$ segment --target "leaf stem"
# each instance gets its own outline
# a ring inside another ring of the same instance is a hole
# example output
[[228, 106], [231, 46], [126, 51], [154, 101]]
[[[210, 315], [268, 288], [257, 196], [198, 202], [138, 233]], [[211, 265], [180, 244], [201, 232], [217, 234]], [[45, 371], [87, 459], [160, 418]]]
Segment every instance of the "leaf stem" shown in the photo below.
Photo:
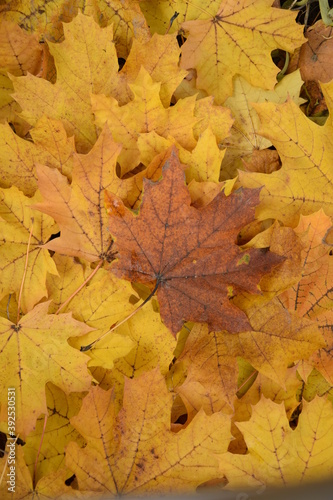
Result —
[[59, 314], [59, 313], [64, 307], [68, 305], [68, 304], [81, 289], [91, 280], [103, 263], [103, 260], [100, 260], [97, 265], [96, 267], [88, 277], [80, 286], [80, 287], [73, 292], [70, 297], [66, 299], [66, 300], [58, 309], [55, 313], [55, 314]]
[[107, 335], [126, 322], [138, 312], [154, 295], [158, 287], [160, 282], [158, 280], [153, 290], [150, 295], [146, 298], [142, 304], [129, 315], [124, 319], [112, 326], [110, 329], [95, 340], [89, 344], [84, 346], [81, 346], [80, 349], [81, 352], [85, 352], [91, 349], [94, 345], [95, 344], [101, 340]]
[[252, 371], [251, 373], [244, 381], [240, 386], [238, 389], [236, 394], [239, 394], [242, 388], [248, 383], [249, 383], [250, 379], [256, 375], [258, 374], [258, 370], [254, 369], [253, 373]]
[[27, 247], [26, 257], [25, 261], [25, 265], [21, 283], [21, 285], [19, 293], [18, 302], [17, 317], [16, 324], [19, 322], [20, 318], [20, 312], [21, 302], [23, 290], [24, 283], [26, 276], [28, 264], [29, 253], [33, 229], [34, 218], [31, 218], [32, 224], [30, 231], [29, 236]]
[[36, 485], [36, 480], [37, 470], [38, 460], [40, 453], [44, 437], [46, 426], [47, 421], [48, 417], [46, 413], [44, 420], [44, 423], [42, 433], [38, 451], [36, 457], [35, 464], [34, 464], [33, 483], [33, 489], [35, 489]]

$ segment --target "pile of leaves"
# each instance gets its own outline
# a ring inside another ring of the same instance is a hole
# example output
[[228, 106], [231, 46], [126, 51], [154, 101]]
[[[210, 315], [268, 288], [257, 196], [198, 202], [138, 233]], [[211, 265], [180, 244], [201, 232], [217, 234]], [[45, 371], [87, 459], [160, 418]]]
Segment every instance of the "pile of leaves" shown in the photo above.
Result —
[[[193, 491], [211, 486], [229, 489], [255, 488], [259, 492], [268, 485], [287, 485], [319, 480], [333, 475], [333, 119], [333, 82], [327, 62], [331, 56], [332, 28], [319, 20], [304, 33], [295, 10], [271, 6], [271, 0], [190, 0], [117, 0], [32, 2], [11, 0], [0, 5], [0, 154], [1, 160], [0, 197], [0, 310], [1, 498], [75, 498]], [[15, 493], [8, 492], [8, 388], [16, 389]]]

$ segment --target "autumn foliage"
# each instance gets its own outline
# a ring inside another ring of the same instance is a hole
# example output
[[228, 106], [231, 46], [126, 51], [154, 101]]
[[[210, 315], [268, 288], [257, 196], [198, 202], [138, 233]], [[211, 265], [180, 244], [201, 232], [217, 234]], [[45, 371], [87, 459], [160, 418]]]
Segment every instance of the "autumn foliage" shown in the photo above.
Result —
[[[0, 498], [74, 498], [195, 492], [197, 488], [256, 489], [318, 481], [333, 476], [333, 121], [333, 76], [325, 66], [331, 41], [330, 29], [321, 19], [305, 32], [294, 10], [271, 6], [272, 0], [155, 1], [121, 0], [33, 2], [12, 0], [0, 5], [0, 445]], [[9, 443], [15, 441], [15, 489], [8, 489]], [[15, 433], [8, 431], [8, 388], [15, 392]], [[309, 45], [319, 53], [315, 62], [308, 51]]]

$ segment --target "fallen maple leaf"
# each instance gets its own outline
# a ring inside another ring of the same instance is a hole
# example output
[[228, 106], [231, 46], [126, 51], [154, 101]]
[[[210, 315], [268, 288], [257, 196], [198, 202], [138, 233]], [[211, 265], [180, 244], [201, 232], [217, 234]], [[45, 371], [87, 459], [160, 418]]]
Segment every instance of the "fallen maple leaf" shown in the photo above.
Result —
[[[48, 413], [39, 417], [37, 420], [35, 430], [31, 432], [25, 440], [24, 451], [24, 456], [26, 463], [29, 468], [35, 484], [41, 479], [46, 476], [65, 467], [65, 445], [74, 440], [84, 446], [85, 442], [83, 438], [70, 423], [69, 419], [78, 413], [81, 407], [83, 398], [85, 393], [72, 392], [68, 395], [53, 383], [50, 382], [46, 384], [45, 389]], [[38, 453], [41, 443], [42, 445], [42, 453]], [[37, 465], [35, 467], [36, 459], [38, 459]]]
[[[246, 294], [235, 297], [235, 303], [245, 310], [251, 324], [251, 332], [240, 333], [238, 337], [239, 347], [239, 355], [250, 362], [253, 367], [277, 383], [283, 383], [288, 366], [295, 361], [309, 358], [313, 352], [325, 345], [324, 339], [318, 328], [317, 323], [306, 318], [299, 318], [294, 311], [289, 311], [280, 305], [277, 297], [270, 300], [265, 295], [253, 298]], [[230, 340], [226, 337], [225, 341], [231, 341], [234, 346], [237, 336], [233, 336]]]
[[0, 233], [1, 237], [0, 254], [0, 268], [1, 272], [0, 293], [1, 298], [8, 294], [15, 293], [18, 300], [25, 268], [26, 272], [20, 307], [24, 313], [32, 309], [35, 304], [43, 297], [48, 296], [45, 283], [47, 273], [57, 274], [56, 267], [48, 251], [41, 247], [58, 228], [50, 217], [44, 214], [37, 213], [31, 209], [31, 204], [41, 199], [39, 191], [33, 198], [26, 197], [14, 186], [8, 189], [0, 189]]
[[177, 102], [175, 106], [166, 108], [162, 104], [160, 96], [161, 83], [153, 81], [148, 71], [142, 66], [134, 83], [129, 85], [134, 95], [133, 100], [120, 107], [117, 99], [103, 95], [91, 95], [92, 109], [95, 115], [96, 123], [99, 127], [103, 127], [106, 122], [114, 139], [123, 146], [121, 153], [118, 160], [122, 168], [121, 176], [132, 170], [138, 165], [140, 156], [137, 144], [139, 133], [147, 133], [154, 130], [160, 135], [166, 137], [170, 135], [176, 139], [184, 148], [191, 149], [196, 145], [192, 128], [199, 120], [194, 116], [195, 96]]
[[28, 72], [32, 74], [38, 74], [42, 65], [43, 59], [43, 50], [35, 34], [27, 33], [20, 28], [15, 22], [6, 20], [1, 15], [0, 26], [0, 121], [15, 123], [15, 129], [20, 128], [22, 120], [20, 120], [16, 114], [20, 111], [20, 108], [11, 95], [14, 90], [8, 74], [19, 76], [25, 75]]
[[[239, 172], [239, 178], [243, 186], [253, 188], [260, 186], [264, 186], [260, 194], [261, 202], [257, 210], [258, 219], [275, 218], [282, 221], [286, 224], [295, 227], [298, 223], [300, 214], [307, 215], [323, 208], [327, 215], [333, 215], [333, 173], [331, 168], [333, 155], [332, 132], [332, 123], [329, 119], [323, 127], [319, 126], [306, 117], [293, 101], [289, 100], [285, 103], [280, 105], [272, 103], [252, 104], [260, 118], [262, 125], [260, 133], [271, 141], [278, 151], [282, 164], [281, 169], [270, 174]], [[330, 86], [323, 86], [323, 93], [329, 94]], [[333, 109], [332, 102], [328, 102], [329, 109]]]
[[43, 247], [63, 254], [81, 257], [91, 262], [101, 259], [106, 260], [112, 260], [112, 244], [110, 234], [107, 227], [107, 215], [104, 208], [104, 199], [103, 194], [105, 189], [115, 192], [132, 206], [139, 197], [141, 190], [143, 172], [128, 179], [119, 179], [116, 173], [117, 159], [122, 147], [113, 141], [112, 136], [107, 126], [103, 130], [94, 146], [87, 155], [73, 154], [73, 160], [72, 185], [68, 184], [67, 178], [61, 175], [59, 171], [40, 165], [36, 167], [39, 188], [44, 198], [44, 202], [33, 205], [33, 207], [53, 217], [58, 222], [61, 232], [60, 237], [52, 240]]
[[[237, 391], [237, 382], [238, 372], [237, 357], [240, 351], [237, 340], [233, 343], [231, 337], [228, 342], [226, 335], [226, 331], [222, 334], [215, 332], [209, 332], [207, 325], [195, 324], [191, 331], [181, 355], [177, 360], [177, 364], [182, 363], [186, 369], [186, 379], [184, 383], [176, 388], [176, 392], [181, 395], [186, 405], [187, 409], [191, 406], [198, 412], [202, 407], [208, 415], [220, 411], [227, 413], [233, 406], [234, 399]], [[188, 410], [189, 418], [191, 416]]]
[[77, 146], [79, 150], [85, 152], [90, 149], [97, 139], [96, 130], [93, 121], [93, 116], [91, 112], [90, 93], [110, 92], [117, 87], [118, 62], [115, 48], [112, 43], [113, 33], [112, 26], [102, 29], [91, 18], [80, 14], [70, 23], [64, 25], [65, 39], [62, 43], [58, 44], [49, 43], [50, 51], [54, 58], [57, 71], [57, 80], [55, 84], [29, 74], [23, 77], [11, 77], [15, 90], [14, 98], [22, 108], [22, 117], [33, 126], [45, 114], [50, 118], [62, 120], [67, 133], [75, 136]]
[[29, 34], [22, 30], [16, 23], [4, 20], [1, 20], [0, 27], [0, 43], [1, 47], [0, 56], [0, 68], [6, 68], [9, 73], [20, 77], [28, 72], [36, 75], [39, 71], [42, 63], [42, 47], [39, 45], [37, 36], [33, 34]]
[[303, 28], [295, 23], [295, 13], [288, 10], [271, 8], [272, 0], [243, 0], [236, 2], [213, 0], [207, 0], [200, 3], [200, 10], [205, 12], [206, 19], [195, 20], [182, 23], [182, 28], [189, 34], [182, 48], [181, 67], [188, 69], [195, 68], [197, 72], [197, 86], [215, 97], [215, 102], [222, 105], [226, 98], [232, 95], [232, 78], [237, 73], [247, 79], [252, 85], [270, 89], [274, 87], [279, 69], [274, 64], [271, 58], [271, 51], [277, 48], [292, 52], [304, 42]]
[[[285, 76], [274, 88], [274, 90], [265, 90], [259, 87], [255, 87], [249, 83], [246, 79], [240, 76], [236, 76], [233, 81], [233, 95], [226, 100], [224, 104], [231, 110], [235, 119], [228, 137], [219, 142], [219, 146], [227, 148], [221, 167], [221, 179], [231, 178], [237, 176], [237, 169], [244, 169], [242, 159], [249, 160], [254, 152], [258, 152], [270, 147], [273, 144], [267, 139], [259, 134], [260, 126], [260, 122], [258, 114], [252, 105], [253, 103], [266, 102], [284, 103], [288, 96], [297, 104], [301, 104], [303, 100], [299, 98], [300, 89], [303, 83], [299, 70], [293, 73]], [[272, 154], [278, 152], [269, 150], [267, 151]]]
[[154, 81], [161, 82], [160, 96], [162, 104], [167, 108], [170, 104], [172, 95], [187, 73], [185, 70], [180, 69], [178, 64], [179, 56], [179, 47], [175, 35], [170, 35], [162, 36], [155, 34], [145, 44], [140, 43], [138, 39], [134, 38], [131, 50], [121, 71], [120, 75], [126, 77], [123, 79], [129, 83], [134, 82], [142, 65], [147, 70]]
[[253, 211], [258, 199], [258, 191], [239, 191], [227, 197], [222, 192], [208, 205], [199, 210], [190, 206], [190, 196], [184, 181], [184, 175], [175, 151], [171, 150], [170, 159], [165, 163], [162, 180], [155, 184], [144, 179], [144, 194], [138, 217], [130, 212], [119, 198], [111, 193], [106, 196], [107, 211], [110, 215], [110, 231], [115, 241], [113, 249], [119, 253], [119, 259], [110, 267], [117, 276], [142, 283], [154, 283], [160, 306], [161, 316], [174, 335], [179, 331], [185, 319], [193, 321], [207, 322], [212, 329], [220, 330], [225, 329], [235, 332], [251, 329], [246, 316], [230, 302], [229, 297], [243, 289], [258, 294], [258, 284], [262, 276], [283, 260], [280, 256], [254, 249], [243, 253], [235, 243], [236, 237], [241, 227], [251, 221]]
[[34, 142], [25, 140], [15, 134], [8, 124], [0, 125], [0, 146], [1, 178], [0, 183], [2, 187], [10, 187], [14, 185], [22, 191], [26, 196], [32, 196], [37, 189], [37, 183], [36, 162], [56, 168], [70, 179], [72, 170], [72, 156], [75, 150], [73, 138], [67, 138], [66, 132], [61, 122], [57, 120], [51, 120], [44, 116], [37, 123], [35, 128], [29, 132]]
[[[11, 493], [8, 489], [8, 483], [4, 479], [0, 485], [0, 494], [2, 499], [20, 500], [30, 498], [38, 498], [38, 500], [61, 499], [61, 500], [78, 499], [83, 499], [84, 497], [82, 493], [65, 484], [72, 474], [68, 472], [68, 468], [64, 467], [52, 472], [48, 473], [39, 479], [36, 484], [34, 481], [33, 475], [29, 470], [24, 458], [24, 447], [15, 445], [15, 491]], [[97, 496], [95, 492], [92, 491], [87, 493], [91, 499]]]
[[137, 0], [110, 0], [99, 0], [91, 2], [83, 2], [80, 0], [76, 0], [79, 7], [86, 16], [93, 16], [94, 20], [102, 27], [113, 25], [113, 36], [118, 56], [122, 58], [127, 59], [129, 53], [132, 45], [136, 40], [143, 43], [149, 41], [151, 36], [149, 28], [141, 11]]
[[88, 444], [83, 450], [75, 443], [70, 443], [66, 450], [66, 464], [75, 473], [81, 491], [90, 490], [106, 492], [112, 497], [124, 494], [162, 493], [181, 491], [194, 491], [196, 486], [203, 482], [217, 477], [217, 461], [214, 455], [227, 449], [231, 437], [229, 428], [230, 416], [218, 413], [208, 417], [203, 411], [198, 414], [187, 428], [176, 434], [170, 430], [170, 417], [172, 398], [166, 387], [164, 379], [157, 368], [133, 380], [127, 379], [125, 384], [123, 407], [115, 418], [113, 391], [106, 391], [94, 386], [84, 400], [81, 412], [71, 419], [71, 423], [85, 438]]
[[252, 416], [250, 421], [236, 424], [244, 435], [249, 451], [247, 455], [233, 455], [229, 453], [219, 456], [220, 470], [228, 479], [228, 487], [233, 488], [256, 486], [261, 484], [278, 485], [283, 486], [322, 479], [331, 477], [333, 470], [333, 414], [332, 403], [325, 398], [315, 398], [311, 403], [303, 402], [303, 409], [299, 417], [298, 425], [294, 431], [290, 428], [283, 404], [278, 405], [269, 400], [262, 397], [259, 403], [252, 407]]
[[321, 19], [313, 25], [308, 27], [305, 35], [309, 42], [303, 44], [300, 50], [298, 65], [300, 69], [302, 77], [305, 82], [312, 81], [328, 82], [332, 80], [333, 76], [332, 66], [330, 65], [333, 43], [332, 36], [333, 30], [332, 26], [327, 26]]
[[302, 275], [297, 283], [280, 295], [279, 299], [286, 309], [295, 311], [301, 317], [308, 318], [316, 321], [325, 338], [326, 346], [313, 354], [309, 361], [310, 367], [315, 366], [328, 381], [333, 385], [333, 337], [332, 333], [333, 317], [333, 299], [332, 295], [333, 269], [332, 257], [330, 253], [330, 246], [323, 243], [325, 236], [332, 226], [332, 220], [321, 210], [308, 216], [301, 216], [299, 223], [294, 232], [299, 235], [303, 244], [303, 248], [299, 255], [302, 265]]
[[91, 330], [88, 326], [73, 319], [70, 313], [58, 316], [46, 314], [50, 303], [46, 302], [38, 305], [23, 317], [18, 324], [14, 324], [4, 318], [0, 318], [0, 351], [4, 361], [0, 372], [1, 418], [5, 418], [3, 412], [7, 410], [5, 397], [9, 386], [16, 388], [16, 431], [23, 438], [35, 427], [36, 419], [41, 413], [47, 414], [45, 391], [45, 383], [51, 379], [59, 387], [66, 391], [84, 391], [89, 389], [91, 381], [86, 365], [87, 357], [82, 353], [76, 351], [68, 345], [67, 340], [70, 336], [81, 335]]
[[[165, 325], [161, 322], [159, 314], [155, 312], [151, 303], [141, 310], [134, 317], [129, 319], [125, 325], [121, 325], [117, 330], [119, 336], [132, 342], [133, 347], [130, 352], [114, 361], [114, 370], [123, 376], [130, 378], [136, 377], [147, 371], [154, 369], [158, 366], [162, 374], [166, 374], [173, 359], [173, 353], [176, 346], [176, 341]], [[103, 360], [100, 355], [98, 367], [111, 368], [110, 358], [110, 354], [107, 359], [105, 355]], [[98, 351], [103, 341], [101, 341], [90, 351], [87, 354], [97, 358]], [[142, 325], [145, 325], [144, 330], [142, 330]], [[89, 367], [93, 364], [89, 362]]]

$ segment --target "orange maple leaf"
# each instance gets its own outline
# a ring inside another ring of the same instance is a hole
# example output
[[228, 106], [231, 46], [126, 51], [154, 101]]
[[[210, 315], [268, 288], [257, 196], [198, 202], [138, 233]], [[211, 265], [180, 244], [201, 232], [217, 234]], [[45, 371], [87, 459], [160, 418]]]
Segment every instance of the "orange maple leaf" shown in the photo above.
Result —
[[300, 255], [302, 266], [302, 276], [299, 282], [279, 296], [281, 303], [290, 310], [294, 310], [299, 316], [317, 321], [319, 328], [323, 333], [327, 345], [312, 355], [309, 361], [312, 367], [314, 365], [329, 382], [333, 384], [333, 337], [332, 333], [333, 317], [333, 301], [332, 296], [333, 268], [332, 257], [330, 253], [330, 246], [323, 243], [325, 236], [333, 225], [331, 219], [321, 210], [309, 216], [301, 216], [300, 221], [294, 232], [300, 236], [303, 245], [303, 249]]
[[105, 189], [115, 192], [131, 206], [137, 201], [141, 192], [143, 172], [128, 179], [119, 179], [116, 173], [117, 158], [121, 150], [121, 146], [113, 141], [110, 131], [106, 126], [91, 151], [86, 155], [73, 154], [73, 161], [72, 184], [68, 185], [68, 180], [56, 170], [41, 165], [37, 166], [38, 184], [44, 199], [42, 203], [34, 204], [35, 208], [53, 217], [58, 223], [61, 230], [61, 236], [51, 241], [44, 247], [67, 255], [78, 256], [92, 262], [100, 259], [107, 260], [112, 260], [112, 242], [107, 226], [107, 215], [104, 208], [104, 200], [103, 193]]

